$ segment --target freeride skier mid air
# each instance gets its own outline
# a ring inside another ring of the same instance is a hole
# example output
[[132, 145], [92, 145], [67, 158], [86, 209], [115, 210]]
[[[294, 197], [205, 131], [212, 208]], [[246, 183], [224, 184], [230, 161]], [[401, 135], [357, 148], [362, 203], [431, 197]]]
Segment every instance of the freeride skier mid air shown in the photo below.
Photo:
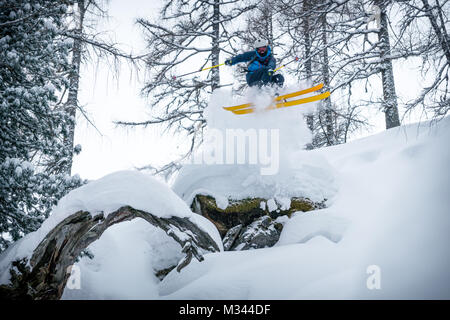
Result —
[[280, 74], [274, 74], [274, 70], [276, 69], [276, 61], [272, 54], [272, 50], [267, 40], [258, 39], [253, 43], [254, 50], [237, 55], [225, 61], [225, 65], [231, 66], [243, 62], [248, 62], [247, 68], [246, 81], [249, 86], [256, 86], [260, 87], [269, 84], [275, 84], [282, 88], [284, 81], [284, 77]]
[[[203, 68], [199, 70], [172, 77], [174, 81], [179, 78], [225, 65], [231, 66], [243, 62], [247, 62], [246, 75], [246, 79], [247, 83], [250, 87], [255, 86], [259, 88], [267, 85], [276, 87], [276, 93], [271, 104], [267, 106], [264, 110], [270, 110], [294, 106], [321, 100], [331, 96], [329, 91], [311, 96], [305, 97], [299, 99], [291, 100], [293, 98], [318, 91], [322, 89], [324, 84], [320, 83], [312, 87], [280, 95], [278, 89], [282, 89], [284, 82], [284, 77], [280, 74], [275, 74], [275, 72], [295, 61], [299, 61], [298, 57], [277, 68], [275, 58], [273, 57], [272, 50], [267, 40], [259, 39], [253, 44], [254, 50], [237, 55], [227, 60], [223, 63]], [[224, 109], [238, 115], [242, 115], [255, 112], [255, 105], [251, 102], [233, 106], [223, 106]]]
[[[298, 57], [291, 61], [277, 68], [275, 58], [273, 57], [272, 50], [267, 40], [257, 39], [253, 45], [254, 50], [237, 55], [227, 60], [222, 64], [202, 69], [205, 70], [218, 67], [224, 64], [230, 66], [247, 61], [246, 76], [246, 80], [249, 87], [256, 86], [260, 88], [267, 85], [274, 86], [278, 89], [282, 89], [284, 82], [284, 77], [280, 74], [275, 74], [276, 71], [295, 61], [299, 61]], [[264, 109], [269, 110], [283, 108], [316, 101], [324, 99], [330, 95], [329, 91], [324, 92], [316, 95], [294, 100], [287, 100], [289, 99], [318, 91], [323, 88], [323, 82], [312, 87], [289, 93], [280, 95], [276, 92], [272, 103]], [[255, 112], [255, 105], [251, 102], [239, 105], [231, 106], [224, 106], [223, 109], [230, 111], [235, 114], [242, 115]]]

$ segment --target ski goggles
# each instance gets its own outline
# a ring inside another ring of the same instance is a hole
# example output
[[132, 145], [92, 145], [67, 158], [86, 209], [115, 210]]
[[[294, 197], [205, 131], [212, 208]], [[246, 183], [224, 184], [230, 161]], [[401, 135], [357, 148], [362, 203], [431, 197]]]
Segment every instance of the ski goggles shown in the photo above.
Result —
[[260, 47], [255, 50], [259, 53], [258, 54], [262, 55], [266, 53], [268, 48], [266, 47], [268, 46], [263, 46], [265, 47]]

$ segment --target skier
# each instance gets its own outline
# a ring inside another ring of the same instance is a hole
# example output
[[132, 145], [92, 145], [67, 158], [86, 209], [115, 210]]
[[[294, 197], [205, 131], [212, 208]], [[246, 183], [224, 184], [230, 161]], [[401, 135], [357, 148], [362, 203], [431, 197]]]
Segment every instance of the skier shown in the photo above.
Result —
[[275, 84], [282, 87], [284, 82], [284, 77], [280, 74], [274, 74], [274, 69], [276, 69], [276, 61], [272, 54], [270, 44], [265, 40], [261, 39], [257, 39], [254, 43], [255, 50], [246, 52], [238, 55], [225, 61], [225, 64], [231, 66], [238, 63], [245, 62], [249, 62], [247, 68], [246, 81], [249, 86], [253, 86], [257, 85], [259, 87], [269, 84]]

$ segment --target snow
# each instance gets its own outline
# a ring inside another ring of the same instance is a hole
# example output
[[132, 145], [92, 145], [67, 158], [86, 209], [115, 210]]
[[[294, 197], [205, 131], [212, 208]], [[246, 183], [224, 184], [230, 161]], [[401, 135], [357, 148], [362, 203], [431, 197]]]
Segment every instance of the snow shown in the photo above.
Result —
[[212, 223], [205, 218], [192, 212], [186, 204], [165, 184], [146, 174], [136, 171], [120, 171], [108, 175], [98, 180], [92, 181], [85, 185], [72, 191], [60, 200], [49, 217], [38, 230], [29, 234], [14, 244], [0, 256], [0, 284], [9, 281], [9, 268], [11, 261], [25, 257], [30, 258], [33, 250], [55, 226], [69, 216], [79, 211], [89, 211], [93, 216], [102, 213], [106, 216], [123, 206], [127, 205], [139, 210], [145, 211], [162, 218], [168, 218], [174, 216], [187, 217], [210, 235], [221, 248], [220, 235]]
[[[109, 228], [101, 238], [88, 248], [95, 254], [93, 260], [83, 257], [77, 265], [81, 268], [81, 289], [65, 290], [63, 299], [365, 299], [450, 299], [450, 253], [447, 246], [450, 241], [450, 199], [448, 195], [450, 180], [448, 165], [450, 161], [450, 116], [432, 126], [428, 123], [410, 125], [388, 130], [382, 133], [346, 144], [317, 150], [291, 153], [295, 163], [300, 163], [308, 179], [302, 188], [317, 187], [316, 192], [330, 190], [325, 184], [327, 174], [331, 174], [335, 190], [327, 203], [327, 208], [305, 213], [295, 212], [291, 218], [281, 217], [276, 220], [284, 225], [279, 241], [274, 247], [254, 250], [208, 253], [202, 262], [194, 260], [179, 273], [173, 269], [161, 282], [154, 275], [154, 271], [175, 264], [180, 256], [180, 246], [158, 230], [138, 219]], [[125, 187], [115, 193], [109, 190], [119, 206], [125, 200], [156, 214], [149, 206], [158, 206], [159, 197], [164, 196], [174, 201], [173, 207], [180, 208], [180, 214], [191, 214], [182, 200], [151, 179], [146, 191], [137, 173], [122, 173], [105, 177], [104, 183], [84, 187], [100, 199], [106, 199], [101, 190], [122, 181]], [[219, 192], [223, 195], [232, 195], [239, 184], [232, 181], [233, 177], [240, 178], [239, 182], [247, 181], [248, 189], [255, 183], [261, 183], [256, 172], [253, 180], [239, 176], [239, 172], [248, 175], [248, 167], [222, 168], [216, 164], [213, 169], [192, 171], [193, 184], [187, 186], [188, 181], [185, 170], [175, 184], [179, 191], [185, 187], [184, 200], [189, 199], [189, 194], [203, 187], [204, 192]], [[84, 208], [100, 210], [102, 201], [90, 202], [88, 196], [79, 191], [70, 196], [65, 205], [71, 208]], [[367, 285], [372, 270], [380, 270], [380, 289], [370, 289]], [[213, 183], [215, 178], [228, 183], [220, 188]], [[270, 201], [283, 203], [287, 199], [271, 196]], [[164, 188], [165, 192], [152, 193], [147, 191]], [[127, 188], [133, 188], [137, 195], [128, 192]], [[193, 214], [194, 219], [203, 220], [201, 216]], [[144, 190], [148, 198], [139, 197]], [[265, 190], [261, 189], [252, 191], [259, 194]], [[239, 190], [250, 190], [241, 186]]]
[[46, 90], [53, 93], [56, 89], [54, 85], [51, 83], [47, 83], [44, 87]]
[[43, 21], [44, 26], [47, 30], [52, 31], [57, 31], [57, 27], [51, 19], [44, 18]]
[[276, 201], [279, 205], [280, 203], [280, 209], [283, 210], [289, 210], [291, 206], [291, 199], [288, 197], [277, 197]]
[[277, 210], [277, 205], [274, 199], [272, 198], [268, 200], [267, 203], [268, 208], [269, 212], [273, 212], [273, 211]]
[[61, 299], [152, 299], [158, 297], [158, 286], [159, 281], [153, 272], [176, 265], [183, 256], [180, 245], [171, 238], [166, 236], [164, 231], [149, 224], [143, 219], [139, 218], [115, 225], [106, 230], [99, 240], [90, 245], [89, 249], [93, 255], [93, 259], [84, 256], [76, 265], [81, 269], [80, 288], [66, 288]]
[[[201, 263], [192, 263], [179, 274], [171, 273], [160, 283], [160, 294], [166, 299], [292, 299], [307, 284], [321, 278], [323, 274], [333, 274], [337, 268], [333, 265], [333, 261], [338, 255], [335, 244], [327, 240], [316, 237], [304, 250], [300, 244], [244, 251], [230, 251], [219, 254], [207, 254], [205, 261]], [[314, 264], [315, 268], [308, 269], [306, 274], [297, 268], [306, 263]], [[329, 253], [327, 256], [317, 253], [318, 249]], [[305, 261], [304, 253], [308, 255], [309, 262]]]
[[331, 209], [327, 208], [310, 212], [296, 212], [291, 219], [284, 221], [283, 231], [277, 244], [277, 246], [299, 243], [305, 243], [314, 237], [321, 236], [331, 241], [336, 243], [340, 241], [344, 235], [347, 228], [350, 224], [350, 221], [333, 214]]
[[73, 191], [67, 196], [63, 198], [59, 201], [58, 206], [55, 211], [59, 217], [62, 214], [69, 215], [80, 210], [87, 211], [93, 214], [102, 213], [108, 214], [125, 205], [128, 205], [136, 209], [148, 212], [160, 217], [167, 218], [172, 216], [187, 217], [192, 216], [191, 212], [184, 202], [179, 199], [165, 184], [146, 174], [136, 171], [120, 171], [108, 175], [100, 179], [91, 182]]
[[16, 176], [19, 177], [22, 175], [22, 168], [20, 167], [16, 167], [15, 172]]
[[[210, 102], [204, 113], [208, 127], [204, 144], [188, 162], [184, 164], [173, 186], [174, 191], [189, 204], [197, 194], [210, 195], [220, 200], [221, 205], [226, 204], [226, 199], [239, 200], [250, 197], [256, 197], [282, 199], [284, 205], [290, 197], [305, 197], [318, 202], [334, 197], [337, 190], [334, 170], [328, 163], [324, 156], [302, 150], [303, 146], [311, 141], [311, 135], [303, 118], [306, 113], [311, 112], [318, 104], [312, 103], [299, 106], [265, 112], [260, 110], [269, 105], [274, 95], [273, 89], [266, 92], [251, 88], [240, 99], [230, 100], [231, 92], [225, 89], [215, 90]], [[227, 161], [230, 151], [227, 135], [232, 129], [239, 130], [247, 134], [246, 143], [242, 152], [237, 152], [238, 146], [233, 149], [238, 155], [245, 155], [245, 159], [240, 164], [237, 156], [231, 157], [233, 161]], [[253, 101], [258, 112], [250, 115], [236, 115], [221, 108]], [[283, 89], [280, 94], [297, 91], [309, 86], [305, 83]], [[271, 130], [277, 130], [279, 139], [273, 135]], [[252, 148], [251, 140], [257, 141], [258, 145]]]
[[[377, 135], [342, 145], [310, 152], [323, 156], [338, 171], [339, 193], [329, 204], [329, 208], [307, 213], [296, 213], [293, 217], [284, 221], [284, 227], [279, 241], [275, 247], [248, 251], [219, 253], [207, 255], [205, 263], [194, 262], [179, 274], [171, 273], [160, 284], [160, 293], [164, 299], [412, 299], [450, 299], [450, 253], [447, 246], [450, 241], [450, 201], [448, 194], [450, 179], [448, 168], [450, 161], [450, 150], [447, 145], [450, 138], [450, 116], [430, 129], [428, 123], [392, 129]], [[381, 288], [370, 290], [366, 284], [372, 266], [379, 266]]]
[[[415, 299], [450, 298], [449, 280], [450, 256], [447, 246], [450, 240], [450, 226], [448, 190], [450, 186], [448, 167], [450, 159], [448, 144], [450, 136], [450, 117], [430, 128], [428, 123], [392, 129], [377, 135], [342, 145], [303, 153], [310, 159], [321, 159], [315, 165], [318, 173], [323, 164], [336, 176], [333, 180], [337, 185], [337, 194], [328, 201], [328, 208], [306, 213], [298, 212], [289, 219], [282, 217], [276, 220], [284, 224], [280, 239], [274, 247], [254, 250], [225, 252], [207, 254], [203, 262], [194, 261], [179, 273], [173, 271], [162, 281], [154, 285], [158, 291], [158, 295], [152, 294], [148, 298], [171, 299]], [[381, 290], [369, 290], [366, 284], [373, 266], [380, 268]], [[211, 187], [216, 177], [231, 180], [226, 174], [233, 171], [225, 169], [211, 178]], [[203, 174], [197, 171], [197, 179], [202, 187], [212, 170]], [[267, 204], [273, 202], [282, 200], [271, 197]], [[226, 187], [236, 187], [231, 183], [223, 188], [225, 195]]]

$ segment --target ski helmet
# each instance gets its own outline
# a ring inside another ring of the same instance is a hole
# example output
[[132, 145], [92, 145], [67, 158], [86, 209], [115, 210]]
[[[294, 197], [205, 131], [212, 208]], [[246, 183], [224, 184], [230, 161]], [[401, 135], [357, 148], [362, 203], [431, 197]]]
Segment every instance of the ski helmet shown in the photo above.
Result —
[[255, 40], [254, 44], [254, 48], [256, 49], [261, 47], [265, 47], [269, 45], [268, 41], [264, 39], [260, 38], [259, 38]]
[[254, 46], [257, 56], [262, 59], [266, 58], [270, 53], [270, 47], [268, 41], [260, 38], [254, 42]]

